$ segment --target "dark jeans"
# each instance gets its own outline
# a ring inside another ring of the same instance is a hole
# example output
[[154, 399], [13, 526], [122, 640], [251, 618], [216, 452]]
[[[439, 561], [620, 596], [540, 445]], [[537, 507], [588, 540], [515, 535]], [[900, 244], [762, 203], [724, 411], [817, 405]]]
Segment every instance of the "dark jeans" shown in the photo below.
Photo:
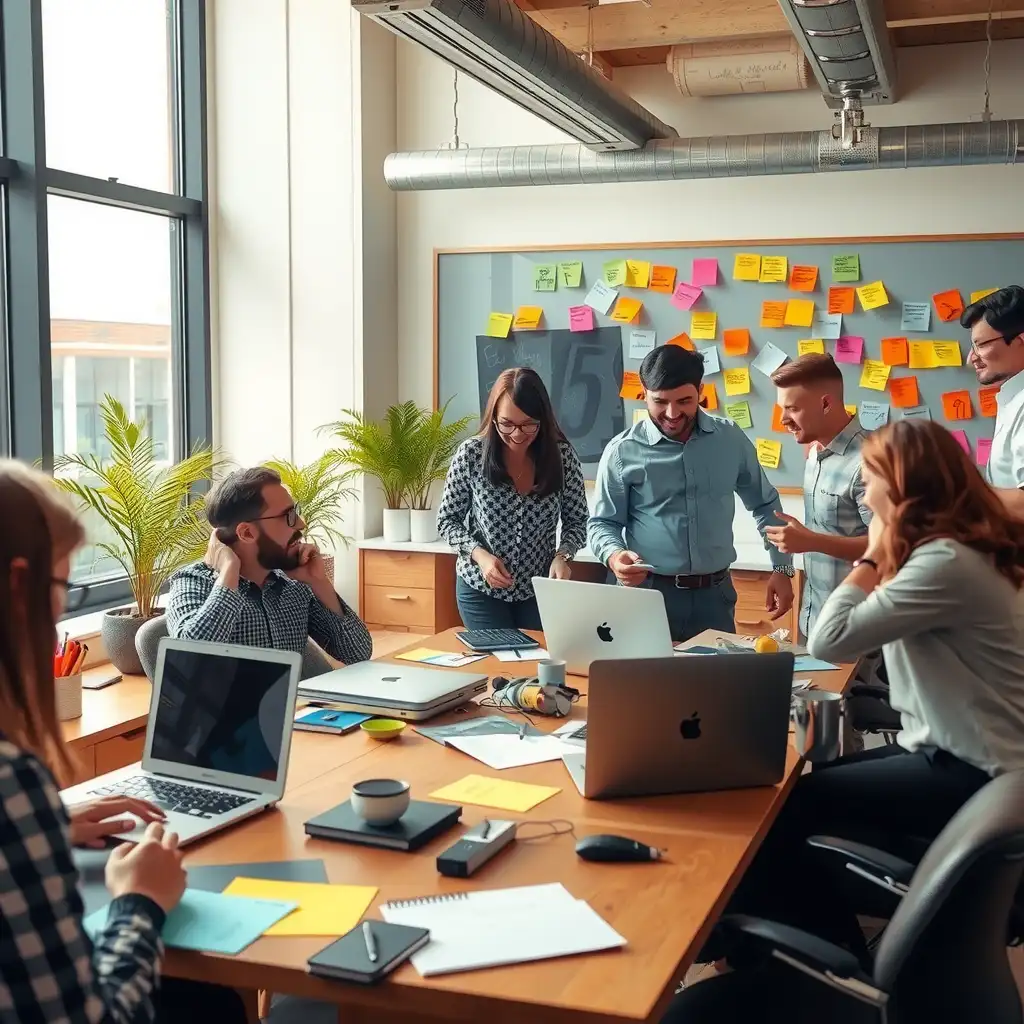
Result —
[[648, 577], [648, 585], [660, 591], [664, 596], [672, 640], [677, 643], [690, 639], [706, 629], [735, 632], [735, 609], [737, 597], [731, 578], [728, 573], [722, 581], [709, 587], [700, 589], [682, 589], [675, 586], [673, 580], [665, 577]]
[[247, 1018], [245, 1004], [235, 990], [216, 985], [175, 978], [164, 978], [162, 980], [155, 996], [156, 1015], [154, 1024], [180, 1024], [184, 1021], [194, 1024], [246, 1024]]
[[522, 601], [505, 601], [477, 590], [465, 582], [461, 577], [456, 577], [456, 597], [460, 616], [465, 627], [470, 630], [502, 628], [541, 630], [539, 611], [535, 596]]

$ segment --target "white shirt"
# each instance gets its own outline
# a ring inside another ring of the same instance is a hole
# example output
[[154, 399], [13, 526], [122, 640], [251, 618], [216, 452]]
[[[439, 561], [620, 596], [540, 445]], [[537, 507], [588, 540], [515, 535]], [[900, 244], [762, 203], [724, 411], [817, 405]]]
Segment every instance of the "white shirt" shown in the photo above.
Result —
[[1012, 489], [1024, 488], [1024, 370], [1003, 383], [996, 397], [998, 408], [991, 451], [987, 468], [987, 478], [994, 487]]

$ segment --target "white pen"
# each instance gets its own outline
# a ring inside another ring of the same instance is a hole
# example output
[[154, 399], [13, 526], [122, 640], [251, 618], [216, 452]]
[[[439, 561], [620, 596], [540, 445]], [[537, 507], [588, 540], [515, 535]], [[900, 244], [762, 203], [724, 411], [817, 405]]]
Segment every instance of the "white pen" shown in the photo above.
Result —
[[364, 921], [362, 927], [366, 950], [368, 958], [371, 963], [377, 963], [378, 957], [376, 945], [370, 922]]

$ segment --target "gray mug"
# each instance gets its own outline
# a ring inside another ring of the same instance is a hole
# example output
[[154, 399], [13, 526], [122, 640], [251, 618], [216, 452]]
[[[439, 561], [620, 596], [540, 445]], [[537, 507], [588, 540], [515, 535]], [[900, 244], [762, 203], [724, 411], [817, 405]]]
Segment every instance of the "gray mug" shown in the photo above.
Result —
[[836, 759], [840, 754], [843, 706], [842, 695], [827, 691], [809, 691], [792, 696], [791, 717], [795, 727], [794, 744], [798, 753], [811, 763], [825, 763]]
[[537, 680], [542, 685], [553, 685], [560, 686], [566, 684], [566, 663], [561, 660], [542, 660], [537, 663]]

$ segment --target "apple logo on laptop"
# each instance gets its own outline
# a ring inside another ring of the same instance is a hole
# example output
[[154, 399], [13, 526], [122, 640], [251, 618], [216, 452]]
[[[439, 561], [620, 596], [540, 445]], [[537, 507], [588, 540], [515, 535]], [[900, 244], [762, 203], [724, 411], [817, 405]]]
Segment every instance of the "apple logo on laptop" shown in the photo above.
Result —
[[396, 676], [386, 676], [381, 678], [381, 681], [384, 682], [395, 683], [400, 681], [400, 677]]
[[701, 738], [701, 727], [699, 713], [695, 711], [692, 716], [681, 723], [680, 730], [683, 739], [690, 740]]
[[600, 641], [608, 643], [613, 641], [613, 637], [610, 626], [605, 622], [597, 627], [596, 632]]

